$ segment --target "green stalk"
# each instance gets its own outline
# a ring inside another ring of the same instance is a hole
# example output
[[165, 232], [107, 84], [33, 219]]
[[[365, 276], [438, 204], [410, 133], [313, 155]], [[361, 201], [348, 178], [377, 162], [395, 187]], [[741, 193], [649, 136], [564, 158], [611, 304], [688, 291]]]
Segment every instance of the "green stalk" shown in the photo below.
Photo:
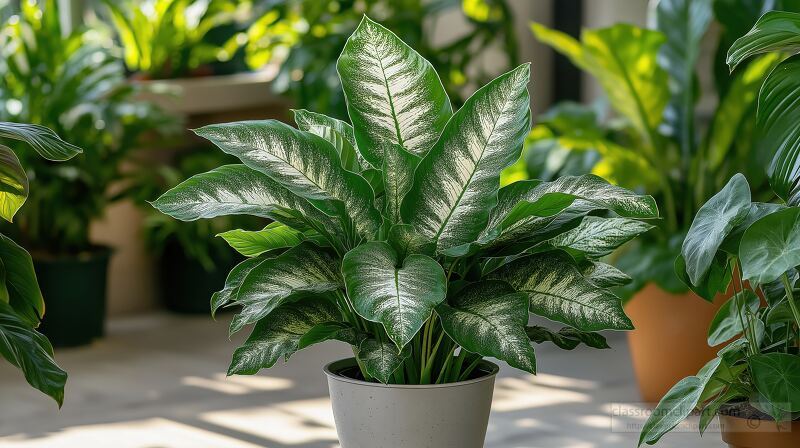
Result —
[[757, 353], [757, 348], [751, 334], [748, 331], [750, 326], [750, 322], [748, 318], [748, 325], [745, 325], [742, 315], [743, 310], [742, 295], [737, 290], [736, 286], [734, 265], [738, 265], [736, 260], [730, 265], [731, 276], [731, 283], [734, 294], [734, 305], [736, 308], [738, 318], [744, 335], [748, 341], [748, 350], [752, 356]]
[[442, 331], [439, 337], [430, 354], [427, 358], [427, 360], [423, 360], [423, 368], [422, 373], [420, 377], [420, 384], [430, 384], [431, 374], [432, 368], [435, 360], [435, 356], [440, 346], [444, 336], [444, 331]]
[[[797, 308], [794, 302], [793, 289], [791, 284], [786, 273], [784, 272], [781, 277], [782, 282], [784, 286], [787, 296], [788, 301], [798, 329], [800, 329], [800, 313]], [[798, 341], [798, 347], [800, 347], [800, 338]]]
[[456, 357], [453, 355], [457, 345], [452, 343], [452, 347], [448, 351], [443, 365], [435, 382], [435, 384], [441, 384], [443, 380], [444, 380], [448, 377], [448, 373], [453, 360]]
[[465, 381], [474, 370], [482, 359], [480, 356], [476, 356], [476, 358], [471, 362], [458, 379], [458, 381]]

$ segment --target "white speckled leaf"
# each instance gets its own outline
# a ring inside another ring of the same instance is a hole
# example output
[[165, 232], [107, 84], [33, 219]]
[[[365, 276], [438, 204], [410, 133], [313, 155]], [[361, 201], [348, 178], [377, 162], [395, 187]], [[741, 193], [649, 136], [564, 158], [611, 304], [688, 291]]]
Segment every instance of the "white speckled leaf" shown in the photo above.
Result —
[[332, 225], [332, 221], [316, 209], [306, 200], [296, 195], [265, 175], [242, 165], [227, 165], [193, 176], [164, 194], [151, 204], [161, 212], [180, 220], [187, 221], [234, 214], [248, 214], [273, 219], [294, 226], [302, 226], [303, 218], [325, 221], [325, 225]]
[[634, 219], [624, 218], [603, 218], [590, 216], [583, 219], [581, 224], [577, 227], [559, 235], [548, 241], [552, 246], [579, 252], [590, 258], [599, 258], [607, 255], [621, 245], [639, 235], [651, 229], [652, 225]]
[[578, 270], [569, 256], [560, 252], [547, 252], [518, 259], [493, 272], [491, 276], [505, 281], [518, 291], [526, 293], [530, 301], [530, 309], [533, 313], [571, 326], [582, 331], [596, 331], [608, 329], [625, 330], [634, 328], [624, 312], [619, 298], [585, 279]]
[[475, 241], [485, 226], [490, 212], [496, 203], [500, 172], [519, 158], [524, 138], [530, 127], [530, 103], [527, 88], [530, 72], [530, 66], [525, 64], [499, 77], [476, 92], [450, 120], [437, 143], [420, 163], [415, 173], [414, 185], [402, 204], [402, 214], [404, 221], [413, 225], [423, 234], [436, 240], [438, 251]]
[[431, 64], [386, 28], [365, 17], [348, 40], [337, 63], [337, 68], [347, 101], [348, 110], [354, 129], [358, 148], [362, 155], [375, 167], [382, 167], [383, 149], [388, 145], [397, 144], [414, 154], [422, 156], [434, 145], [452, 112], [450, 102], [439, 78]]
[[249, 271], [242, 282], [234, 299], [235, 304], [243, 306], [241, 310], [233, 319], [230, 326], [231, 334], [241, 330], [244, 326], [255, 322], [269, 315], [271, 311], [293, 296], [300, 293], [321, 293], [334, 290], [341, 286], [341, 277], [339, 273], [339, 262], [325, 250], [309, 242], [305, 242], [276, 257], [267, 258]]
[[632, 281], [631, 277], [615, 267], [606, 263], [598, 262], [589, 262], [580, 270], [585, 278], [600, 288], [606, 288], [614, 286], [620, 286], [628, 284]]
[[205, 126], [194, 131], [199, 135], [211, 141], [225, 152], [237, 156], [246, 166], [263, 173], [298, 195], [307, 198], [318, 207], [332, 215], [340, 215], [340, 207], [330, 201], [341, 204], [348, 218], [352, 219], [360, 234], [367, 236], [372, 235], [381, 224], [380, 214], [373, 206], [374, 196], [371, 188], [364, 178], [343, 168], [335, 148], [327, 141], [313, 134], [297, 130], [283, 123], [273, 120], [247, 121]]
[[490, 356], [504, 361], [513, 367], [533, 373], [536, 371], [535, 354], [525, 330], [529, 318], [527, 296], [523, 293], [516, 292], [510, 285], [502, 281], [490, 280], [469, 285], [445, 303], [438, 305], [436, 311], [447, 334], [464, 349], [485, 356]]
[[408, 350], [403, 350], [399, 352], [393, 344], [388, 342], [379, 342], [374, 339], [366, 339], [360, 345], [356, 353], [358, 359], [368, 373], [373, 377], [382, 383], [387, 384], [391, 378], [391, 375], [401, 366], [404, 361], [410, 354]]
[[404, 347], [413, 337], [431, 315], [435, 306], [444, 300], [447, 288], [445, 274], [441, 266], [432, 258], [419, 254], [408, 255], [404, 260], [398, 260], [396, 251], [388, 244], [383, 242], [371, 242], [362, 245], [348, 252], [344, 257], [342, 264], [342, 270], [348, 294], [357, 313], [365, 319], [382, 324], [389, 336], [399, 349]]
[[227, 375], [240, 374], [249, 375], [256, 374], [261, 368], [270, 368], [282, 357], [288, 358], [299, 349], [300, 339], [314, 327], [321, 323], [339, 320], [341, 316], [335, 305], [328, 301], [315, 298], [297, 302], [285, 304], [275, 309], [269, 317], [257, 323], [247, 341], [235, 351]]
[[342, 166], [351, 171], [357, 172], [364, 168], [369, 167], [369, 164], [357, 150], [354, 131], [351, 125], [343, 121], [303, 109], [301, 110], [293, 110], [294, 116], [298, 129], [314, 134], [330, 142], [337, 150], [342, 160]]
[[399, 145], [386, 146], [384, 154], [383, 172], [385, 199], [385, 215], [392, 223], [397, 224], [402, 221], [400, 208], [403, 199], [413, 185], [414, 171], [420, 162], [420, 158], [406, 151]]

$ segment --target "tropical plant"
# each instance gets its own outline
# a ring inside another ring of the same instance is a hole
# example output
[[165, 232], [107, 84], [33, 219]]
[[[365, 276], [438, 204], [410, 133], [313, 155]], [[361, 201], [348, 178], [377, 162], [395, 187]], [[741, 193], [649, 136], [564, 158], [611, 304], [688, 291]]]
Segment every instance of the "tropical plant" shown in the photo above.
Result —
[[769, 200], [771, 195], [760, 167], [754, 130], [757, 94], [765, 77], [781, 59], [779, 55], [771, 54], [752, 60], [730, 77], [727, 68], [715, 70], [714, 87], [718, 101], [708, 124], [701, 119], [708, 112], [698, 112], [701, 88], [696, 71], [702, 40], [710, 23], [715, 19], [720, 30], [714, 66], [725, 65], [725, 54], [731, 43], [746, 32], [766, 9], [798, 9], [798, 2], [749, 0], [659, 0], [653, 11], [654, 30], [623, 24], [583, 32], [580, 41], [538, 24], [532, 26], [537, 38], [555, 49], [597, 80], [615, 114], [606, 114], [593, 107], [566, 103], [552, 110], [532, 132], [528, 149], [539, 154], [528, 156], [535, 177], [544, 169], [546, 175], [564, 168], [569, 172], [586, 169], [624, 187], [653, 191], [665, 218], [658, 228], [622, 252], [616, 265], [632, 274], [636, 280], [625, 291], [626, 296], [648, 282], [655, 282], [664, 290], [677, 293], [686, 291], [686, 287], [674, 274], [672, 263], [680, 251], [680, 244], [697, 209], [735, 173], [745, 172], [760, 200]]
[[21, 14], [13, 16], [0, 28], [0, 78], [4, 88], [0, 90], [0, 120], [33, 123], [53, 129], [59, 136], [86, 150], [76, 158], [77, 163], [68, 165], [58, 164], [32, 156], [26, 151], [17, 151], [30, 176], [35, 179], [40, 188], [32, 191], [25, 207], [21, 211], [18, 225], [10, 229], [26, 247], [38, 252], [72, 254], [90, 249], [89, 224], [92, 219], [101, 217], [111, 199], [109, 186], [122, 178], [121, 165], [132, 157], [132, 152], [145, 133], [155, 129], [164, 130], [171, 121], [148, 103], [136, 101], [137, 88], [126, 82], [121, 61], [94, 31], [77, 30], [64, 35], [59, 19], [58, 4], [55, 0], [21, 2]]
[[235, 41], [226, 46], [227, 37], [213, 39], [215, 32], [228, 28], [226, 35], [235, 34], [237, 22], [244, 20], [250, 10], [248, 2], [232, 2], [225, 0], [129, 0], [123, 1], [103, 0], [124, 50], [124, 60], [127, 68], [143, 77], [154, 79], [163, 79], [190, 76], [216, 62], [230, 60], [238, 47]]
[[[734, 175], [724, 188], [700, 208], [682, 246], [681, 256], [676, 260], [676, 272], [701, 296], [710, 301], [715, 292], [726, 290], [731, 283], [736, 294], [724, 304], [711, 323], [708, 335], [709, 346], [716, 346], [735, 338], [695, 376], [683, 379], [666, 394], [643, 429], [639, 442], [653, 444], [696, 409], [701, 411], [700, 429], [701, 433], [718, 413], [753, 415], [746, 410], [754, 408], [757, 416], [782, 421], [796, 420], [800, 415], [800, 303], [798, 299], [798, 271], [800, 264], [800, 197], [796, 193], [800, 174], [798, 170], [800, 135], [797, 126], [800, 97], [800, 65], [796, 55], [784, 59], [769, 73], [759, 93], [756, 126], [759, 147], [768, 158], [768, 176], [774, 192], [782, 201], [778, 203], [752, 202], [748, 180], [741, 174]], [[748, 57], [769, 52], [796, 53], [800, 50], [800, 14], [787, 12], [769, 12], [760, 18], [750, 32], [733, 43], [727, 59], [732, 70]], [[741, 271], [741, 278], [733, 274]]]
[[[389, 30], [365, 17], [345, 46], [337, 64], [353, 125], [305, 110], [294, 111], [299, 130], [273, 120], [236, 122], [202, 127], [194, 132], [243, 161], [192, 177], [154, 201], [155, 208], [175, 218], [187, 221], [243, 212], [277, 221], [259, 232], [238, 232], [248, 250], [233, 245], [249, 258], [231, 270], [224, 289], [212, 296], [212, 307], [241, 306], [230, 325], [231, 334], [255, 323], [249, 339], [235, 352], [229, 374], [253, 374], [312, 344], [336, 338], [352, 345], [363, 378], [383, 382], [418, 384], [450, 382], [469, 377], [483, 356], [492, 356], [531, 373], [536, 370], [532, 343], [551, 342], [568, 350], [581, 343], [600, 348], [608, 347], [598, 330], [632, 328], [618, 298], [604, 288], [630, 280], [621, 272], [596, 260], [651, 227], [638, 219], [658, 216], [653, 198], [635, 194], [592, 175], [562, 178], [552, 182], [521, 181], [499, 189], [500, 172], [519, 158], [523, 140], [530, 128], [529, 65], [522, 65], [481, 87], [454, 114], [443, 86], [431, 64]], [[529, 311], [567, 326], [557, 331], [528, 325]]]
[[[45, 336], [36, 331], [45, 312], [45, 303], [38, 285], [31, 257], [26, 250], [5, 235], [0, 234], [0, 355], [13, 365], [21, 370], [30, 385], [50, 396], [61, 406], [64, 398], [64, 387], [68, 375], [55, 363], [52, 346]], [[52, 161], [65, 161], [80, 153], [80, 149], [62, 140], [50, 130], [41, 126], [0, 121], [0, 136], [25, 142], [41, 156]], [[0, 145], [0, 217], [10, 222], [27, 198], [29, 190], [29, 180], [16, 154], [8, 147]]]
[[[313, 0], [263, 0], [255, 3], [264, 9], [242, 37], [236, 36], [234, 40], [244, 41], [245, 59], [252, 68], [260, 68], [269, 61], [280, 62], [280, 71], [273, 85], [277, 92], [291, 97], [297, 107], [319, 111], [336, 118], [347, 119], [347, 109], [337, 73], [337, 59], [348, 37], [359, 23], [364, 14], [379, 18], [382, 23], [411, 45], [424, 57], [429, 60], [440, 75], [446, 91], [456, 107], [463, 104], [465, 92], [473, 90], [518, 63], [518, 48], [513, 21], [513, 12], [506, 0], [339, 0], [322, 2]], [[434, 30], [444, 15], [453, 20], [455, 10], [459, 10], [461, 17], [467, 22], [466, 31], [443, 45], [434, 39]], [[491, 65], [478, 63], [482, 54], [489, 48], [501, 50], [505, 60], [493, 61]]]

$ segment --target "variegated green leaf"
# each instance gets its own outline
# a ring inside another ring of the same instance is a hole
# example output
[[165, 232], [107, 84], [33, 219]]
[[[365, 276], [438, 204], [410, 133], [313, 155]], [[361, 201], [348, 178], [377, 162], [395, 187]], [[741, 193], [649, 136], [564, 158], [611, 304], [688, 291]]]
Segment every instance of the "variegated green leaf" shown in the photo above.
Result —
[[605, 288], [626, 285], [632, 281], [631, 277], [610, 264], [599, 262], [589, 262], [582, 268], [581, 272], [585, 278], [600, 288]]
[[327, 226], [332, 222], [305, 199], [298, 196], [267, 176], [242, 165], [226, 165], [210, 171], [193, 176], [160, 196], [152, 205], [161, 212], [180, 220], [187, 221], [236, 214], [248, 214], [272, 219], [302, 228], [308, 225], [303, 223], [304, 219], [323, 220]]
[[309, 242], [304, 242], [279, 256], [266, 259], [251, 269], [244, 279], [234, 300], [235, 304], [242, 306], [241, 310], [233, 319], [230, 326], [230, 332], [235, 333], [245, 326], [266, 317], [270, 312], [290, 298], [301, 293], [321, 293], [334, 290], [342, 286], [339, 270], [339, 262], [325, 250]]
[[357, 174], [345, 170], [335, 149], [330, 143], [313, 134], [297, 130], [275, 120], [237, 122], [206, 126], [194, 131], [199, 135], [211, 141], [225, 152], [236, 156], [247, 166], [265, 174], [294, 193], [307, 199], [331, 215], [341, 215], [340, 205], [346, 215], [341, 217], [351, 219], [360, 233], [365, 236], [374, 235], [381, 223], [380, 213], [373, 206], [373, 192], [366, 180]]
[[346, 122], [321, 114], [308, 111], [304, 110], [293, 110], [294, 116], [298, 129], [314, 134], [330, 142], [337, 150], [339, 154], [344, 168], [351, 171], [358, 172], [369, 165], [360, 153], [356, 150], [356, 143], [352, 126]]
[[235, 229], [218, 234], [217, 236], [221, 237], [234, 249], [241, 254], [247, 257], [255, 257], [273, 249], [293, 247], [301, 243], [305, 239], [302, 233], [283, 224], [277, 223], [272, 223], [260, 231], [247, 231], [239, 229]]
[[29, 186], [28, 179], [24, 169], [21, 165], [15, 153], [6, 146], [0, 145], [0, 217], [10, 222], [12, 222], [14, 216], [27, 199]]
[[402, 41], [393, 33], [365, 16], [361, 23], [348, 40], [337, 63], [337, 68], [347, 101], [348, 111], [355, 130], [355, 136], [359, 150], [369, 163], [376, 167], [383, 166], [383, 151], [386, 146], [395, 144], [418, 156], [424, 156], [437, 140], [452, 112], [450, 103], [441, 81], [430, 63]]
[[23, 141], [32, 146], [40, 155], [46, 159], [56, 161], [64, 161], [69, 159], [82, 152], [80, 148], [64, 141], [56, 134], [51, 130], [43, 126], [31, 124], [27, 124], [4, 122], [0, 122], [0, 137], [4, 137], [13, 139]]
[[526, 181], [518, 181], [500, 189], [497, 206], [492, 210], [486, 230], [481, 234], [480, 241], [487, 241], [496, 238], [500, 241], [511, 241], [522, 238], [530, 238], [534, 232], [545, 228], [552, 223], [554, 219], [542, 219], [541, 213], [530, 213], [531, 207], [549, 195], [558, 194], [572, 196], [575, 200], [559, 214], [567, 218], [559, 221], [566, 222], [584, 215], [594, 208], [610, 210], [623, 217], [638, 218], [657, 218], [658, 212], [655, 200], [650, 196], [636, 194], [626, 189], [612, 185], [598, 176], [588, 174], [580, 176], [564, 176], [552, 182]]
[[601, 334], [592, 332], [582, 332], [570, 327], [565, 327], [556, 332], [540, 326], [529, 326], [525, 330], [529, 339], [533, 342], [539, 344], [548, 341], [553, 343], [560, 348], [567, 350], [572, 350], [582, 343], [589, 347], [601, 349], [605, 349], [610, 348], [607, 343], [606, 339]]
[[341, 317], [339, 311], [333, 303], [326, 300], [315, 298], [286, 304], [275, 309], [268, 319], [261, 320], [256, 325], [245, 343], [235, 351], [227, 375], [239, 374], [248, 375], [256, 374], [260, 369], [272, 367], [282, 356], [287, 359], [300, 348], [299, 343], [301, 338], [317, 325], [325, 322], [336, 321]]
[[245, 260], [236, 265], [229, 273], [226, 279], [223, 289], [214, 293], [211, 298], [211, 314], [213, 318], [218, 310], [231, 302], [236, 298], [238, 291], [247, 275], [252, 269], [260, 264], [267, 257], [258, 257]]
[[608, 291], [597, 286], [584, 278], [567, 255], [559, 252], [549, 252], [520, 258], [493, 272], [490, 276], [506, 281], [518, 291], [526, 293], [530, 301], [530, 309], [533, 313], [571, 326], [582, 331], [597, 331], [607, 329], [625, 330], [633, 328], [630, 319], [625, 315], [619, 298]]
[[552, 246], [581, 253], [590, 258], [599, 258], [607, 255], [624, 243], [651, 229], [652, 225], [634, 219], [624, 218], [610, 218], [586, 217], [579, 226], [548, 241]]
[[389, 244], [382, 242], [371, 242], [362, 245], [348, 252], [343, 258], [342, 269], [348, 295], [357, 313], [365, 319], [382, 324], [390, 338], [399, 348], [403, 348], [414, 336], [431, 315], [435, 306], [444, 300], [447, 288], [447, 281], [442, 267], [432, 258], [419, 254], [412, 254], [403, 259], [399, 259], [397, 253]]
[[403, 221], [413, 225], [423, 234], [435, 240], [439, 251], [475, 241], [485, 226], [490, 212], [496, 203], [500, 172], [518, 160], [524, 139], [530, 128], [530, 105], [527, 87], [531, 68], [525, 64], [499, 77], [476, 92], [450, 120], [437, 143], [420, 163], [415, 173], [414, 185], [402, 204]]
[[403, 259], [409, 254], [417, 253], [432, 256], [435, 250], [435, 243], [430, 239], [416, 232], [412, 225], [405, 224], [396, 224], [391, 227], [388, 236], [388, 243], [394, 248], [398, 255], [398, 258]]
[[402, 221], [400, 208], [403, 199], [408, 192], [412, 188], [414, 177], [414, 171], [420, 162], [420, 158], [405, 150], [400, 145], [390, 145], [385, 147], [384, 154], [383, 170], [385, 199], [385, 216], [393, 223], [399, 223]]
[[464, 349], [485, 356], [490, 356], [504, 361], [513, 367], [533, 373], [537, 370], [534, 351], [525, 332], [525, 326], [528, 321], [528, 300], [525, 294], [516, 292], [510, 285], [502, 281], [490, 280], [469, 285], [447, 301], [438, 305], [436, 310], [446, 334]]
[[380, 342], [374, 339], [366, 339], [360, 345], [356, 352], [356, 356], [360, 363], [370, 376], [385, 384], [389, 382], [393, 373], [401, 366], [404, 361], [410, 354], [409, 350], [402, 350], [398, 352], [397, 347], [389, 342]]
[[336, 321], [330, 321], [317, 324], [306, 332], [299, 340], [298, 349], [302, 349], [315, 344], [330, 340], [335, 340], [347, 343], [356, 348], [359, 346], [366, 336], [348, 323]]

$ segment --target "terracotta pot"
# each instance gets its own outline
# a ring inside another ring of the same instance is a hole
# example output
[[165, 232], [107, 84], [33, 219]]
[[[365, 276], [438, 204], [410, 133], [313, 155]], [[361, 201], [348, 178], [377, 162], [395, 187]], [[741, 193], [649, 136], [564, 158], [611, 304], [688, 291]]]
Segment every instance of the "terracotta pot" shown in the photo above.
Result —
[[726, 415], [720, 415], [721, 435], [722, 439], [731, 448], [795, 448], [800, 447], [800, 421], [778, 423], [770, 420], [761, 420], [753, 418], [748, 419]]
[[664, 291], [654, 284], [648, 284], [626, 304], [625, 311], [631, 319], [636, 329], [627, 333], [632, 361], [642, 400], [649, 403], [657, 403], [671, 387], [686, 376], [695, 375], [704, 364], [715, 357], [722, 345], [712, 348], [707, 345], [707, 332], [709, 324], [718, 310], [732, 294], [719, 294], [711, 304], [691, 292], [680, 294], [672, 294]]

